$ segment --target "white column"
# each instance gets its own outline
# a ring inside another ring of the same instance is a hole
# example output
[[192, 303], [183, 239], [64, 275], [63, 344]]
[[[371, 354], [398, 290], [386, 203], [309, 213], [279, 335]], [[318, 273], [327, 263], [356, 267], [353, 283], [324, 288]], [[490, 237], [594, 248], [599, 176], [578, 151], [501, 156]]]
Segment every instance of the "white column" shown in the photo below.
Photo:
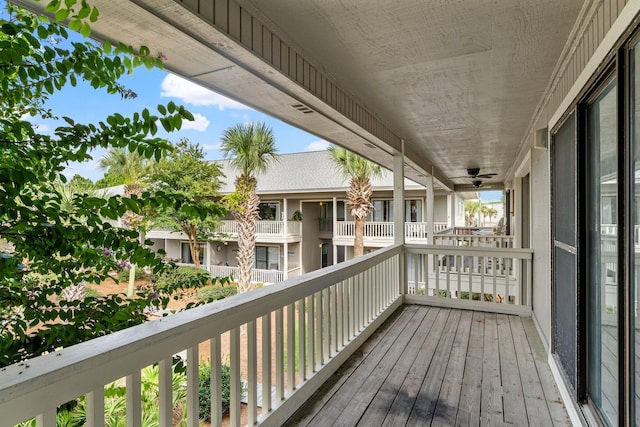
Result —
[[212, 263], [212, 246], [211, 244], [208, 240], [205, 245], [205, 250], [206, 254], [205, 259], [205, 264], [208, 270]]
[[456, 226], [456, 218], [457, 214], [456, 210], [457, 206], [456, 200], [457, 201], [456, 193], [452, 192], [447, 195], [447, 203], [448, 221], [447, 226], [451, 228]]
[[402, 142], [402, 152], [395, 153], [393, 159], [393, 192], [394, 214], [394, 244], [405, 244], [404, 220], [405, 218], [404, 205], [404, 159], [403, 146], [404, 142]]
[[288, 242], [285, 241], [283, 247], [283, 252], [284, 250], [283, 257], [283, 277], [286, 281], [288, 278], [288, 272], [289, 268], [288, 263]]
[[432, 245], [434, 241], [433, 234], [434, 236], [434, 201], [433, 180], [433, 176], [429, 174], [426, 178], [426, 202], [427, 224], [427, 244]]
[[338, 261], [336, 260], [338, 259], [337, 254], [338, 251], [337, 246], [335, 243], [335, 232], [337, 228], [337, 198], [333, 196], [332, 205], [332, 223], [333, 221], [332, 229], [333, 257], [333, 264], [336, 265]]

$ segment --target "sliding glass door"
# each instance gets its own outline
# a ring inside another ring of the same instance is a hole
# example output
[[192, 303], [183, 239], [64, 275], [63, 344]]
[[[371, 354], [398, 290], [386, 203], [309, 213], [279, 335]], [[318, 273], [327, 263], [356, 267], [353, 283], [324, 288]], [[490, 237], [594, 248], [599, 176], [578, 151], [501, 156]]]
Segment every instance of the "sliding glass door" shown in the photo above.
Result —
[[586, 265], [587, 269], [587, 328], [588, 332], [587, 349], [587, 363], [588, 367], [587, 392], [591, 401], [603, 420], [610, 425], [617, 425], [618, 415], [618, 338], [619, 334], [617, 318], [618, 310], [618, 238], [617, 219], [618, 181], [618, 152], [616, 94], [616, 82], [614, 80], [607, 83], [587, 105], [586, 113], [587, 155], [587, 166], [585, 172], [587, 184], [587, 208], [585, 213], [587, 245]]

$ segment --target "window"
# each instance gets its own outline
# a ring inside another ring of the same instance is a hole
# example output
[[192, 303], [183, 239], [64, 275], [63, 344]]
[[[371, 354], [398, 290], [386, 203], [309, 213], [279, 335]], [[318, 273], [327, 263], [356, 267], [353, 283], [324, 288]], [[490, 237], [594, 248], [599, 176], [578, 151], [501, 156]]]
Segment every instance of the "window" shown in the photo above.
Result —
[[259, 204], [259, 216], [260, 220], [280, 220], [280, 206], [279, 202], [265, 202]]
[[255, 263], [254, 267], [257, 269], [274, 270], [280, 270], [280, 253], [279, 247], [275, 246], [255, 246]]
[[[191, 254], [189, 244], [188, 242], [181, 242], [181, 262], [187, 264], [194, 264]], [[199, 260], [200, 264], [204, 264], [205, 247], [205, 243], [199, 243], [200, 251], [199, 256]]]

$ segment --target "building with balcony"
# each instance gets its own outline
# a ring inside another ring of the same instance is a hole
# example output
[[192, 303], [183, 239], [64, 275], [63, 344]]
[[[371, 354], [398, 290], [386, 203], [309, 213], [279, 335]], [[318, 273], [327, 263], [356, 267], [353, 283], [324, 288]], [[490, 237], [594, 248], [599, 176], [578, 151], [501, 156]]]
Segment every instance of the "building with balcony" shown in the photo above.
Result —
[[[0, 419], [9, 425], [36, 416], [40, 426], [55, 426], [56, 406], [82, 395], [87, 399], [87, 425], [104, 425], [104, 385], [117, 379], [126, 384], [128, 425], [140, 425], [140, 368], [158, 362], [160, 369], [160, 425], [172, 425], [171, 355], [186, 350], [188, 415], [197, 413], [198, 359], [203, 345], [210, 350], [213, 369], [213, 424], [221, 424], [218, 374], [225, 347], [231, 366], [231, 425], [241, 425], [242, 382], [246, 388], [247, 424], [374, 425], [390, 424], [481, 425], [636, 425], [640, 419], [640, 376], [637, 298], [640, 253], [636, 249], [638, 155], [640, 2], [636, 0], [551, 0], [362, 2], [219, 0], [96, 0], [101, 13], [92, 33], [98, 38], [144, 45], [168, 55], [167, 69], [367, 157], [393, 172], [392, 198], [396, 207], [405, 204], [405, 177], [425, 187], [427, 207], [439, 191], [457, 193], [496, 183], [504, 188], [513, 247], [447, 246], [405, 240], [405, 214], [396, 208], [393, 213], [394, 245], [277, 284], [30, 360], [27, 366], [10, 366], [0, 374]], [[31, 9], [45, 6], [30, 0], [20, 1]], [[491, 177], [472, 176], [467, 169], [478, 169]], [[187, 415], [187, 424], [195, 426], [199, 420]]]
[[[332, 162], [328, 151], [316, 151], [281, 155], [279, 161], [258, 178], [258, 194], [261, 198], [260, 219], [257, 223], [256, 246], [256, 261], [253, 275], [256, 282], [275, 283], [353, 258], [355, 223], [344, 200], [350, 183], [340, 175]], [[393, 174], [386, 169], [382, 176], [372, 180], [374, 190], [372, 201], [374, 207], [365, 224], [364, 237], [365, 250], [370, 251], [394, 244], [393, 202]], [[215, 276], [234, 275], [237, 268], [237, 222], [230, 216], [222, 220], [218, 229], [219, 241], [202, 242], [201, 265]], [[404, 210], [406, 241], [427, 243], [427, 195], [425, 187], [406, 179]], [[464, 195], [439, 191], [434, 195], [433, 212], [435, 232], [453, 232], [456, 226], [464, 226]], [[164, 250], [170, 258], [186, 264], [192, 264], [187, 237], [181, 233], [169, 230], [152, 229], [145, 236], [155, 242], [154, 248]], [[220, 191], [221, 196], [233, 192], [236, 173], [227, 161], [219, 161], [226, 179]], [[300, 213], [301, 219], [296, 220], [296, 212]]]

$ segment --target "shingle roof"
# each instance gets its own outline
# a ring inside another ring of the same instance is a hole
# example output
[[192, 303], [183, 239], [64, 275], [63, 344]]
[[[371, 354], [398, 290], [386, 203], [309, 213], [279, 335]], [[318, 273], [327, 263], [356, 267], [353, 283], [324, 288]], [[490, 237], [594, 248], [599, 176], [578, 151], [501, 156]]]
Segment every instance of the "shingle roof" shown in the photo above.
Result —
[[[328, 151], [316, 151], [279, 155], [279, 161], [270, 165], [266, 173], [257, 176], [258, 184], [258, 193], [324, 192], [347, 190], [349, 183], [336, 168], [331, 159]], [[233, 192], [235, 177], [239, 174], [236, 170], [231, 168], [229, 160], [215, 161], [220, 164], [225, 175], [224, 183], [220, 190], [221, 194]], [[377, 190], [393, 188], [393, 173], [384, 168], [383, 175], [372, 180], [373, 187]], [[424, 187], [419, 185], [412, 181], [405, 179], [405, 188], [419, 189]]]

